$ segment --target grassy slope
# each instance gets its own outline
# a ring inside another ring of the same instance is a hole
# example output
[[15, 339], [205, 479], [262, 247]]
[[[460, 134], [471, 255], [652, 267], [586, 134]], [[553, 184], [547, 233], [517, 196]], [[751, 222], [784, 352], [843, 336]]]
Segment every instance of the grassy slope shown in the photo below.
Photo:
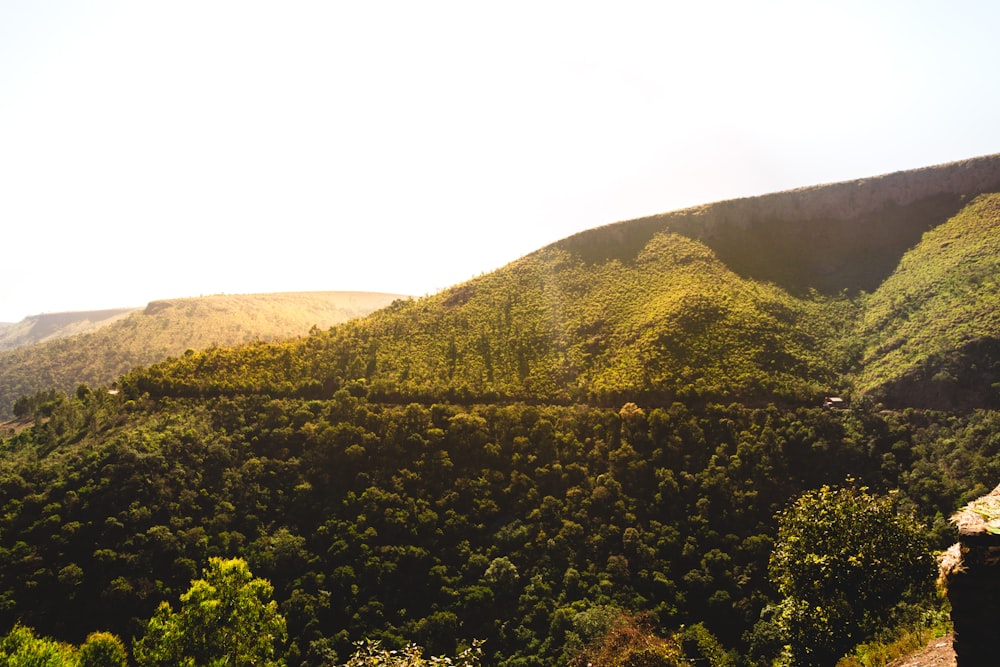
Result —
[[981, 195], [950, 220], [925, 234], [921, 242], [904, 256], [897, 269], [868, 299], [859, 334], [864, 346], [863, 367], [858, 378], [858, 388], [894, 404], [959, 408], [969, 405], [997, 405], [998, 393], [991, 385], [1000, 380], [1000, 246], [1000, 194]]
[[94, 385], [109, 383], [136, 366], [151, 364], [191, 348], [196, 349], [216, 345], [231, 345], [254, 340], [269, 340], [306, 334], [313, 325], [324, 328], [364, 315], [391, 302], [397, 295], [349, 292], [304, 292], [252, 295], [226, 295], [152, 302], [144, 309], [92, 333], [59, 339], [0, 353], [0, 416], [8, 416], [14, 402], [18, 397], [51, 387], [71, 392], [80, 382]]
[[338, 384], [361, 377], [378, 392], [407, 400], [445, 396], [486, 399], [503, 398], [558, 401], [617, 401], [626, 396], [669, 401], [677, 397], [755, 400], [774, 397], [810, 401], [829, 387], [842, 363], [837, 342], [839, 323], [850, 321], [851, 305], [844, 300], [823, 297], [795, 298], [779, 287], [743, 278], [728, 270], [705, 245], [677, 234], [665, 232], [653, 235], [634, 256], [618, 256], [592, 261], [573, 244], [558, 244], [542, 249], [495, 272], [424, 299], [398, 304], [360, 321], [278, 349], [214, 350], [184, 358], [155, 371], [176, 386], [218, 383], [245, 388], [314, 382]]

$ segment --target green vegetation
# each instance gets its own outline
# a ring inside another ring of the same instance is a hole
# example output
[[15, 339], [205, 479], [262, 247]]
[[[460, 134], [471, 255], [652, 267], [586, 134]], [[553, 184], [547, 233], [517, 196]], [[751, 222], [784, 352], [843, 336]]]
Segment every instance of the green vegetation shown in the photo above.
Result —
[[465, 649], [453, 659], [449, 657], [439, 656], [424, 657], [424, 652], [422, 648], [414, 644], [409, 644], [400, 649], [388, 649], [383, 647], [377, 642], [364, 641], [359, 643], [357, 650], [343, 667], [479, 667], [482, 652], [478, 645]]
[[888, 667], [897, 661], [913, 654], [927, 646], [930, 641], [947, 635], [952, 629], [950, 616], [947, 607], [936, 612], [929, 611], [919, 620], [907, 622], [900, 626], [885, 628], [879, 631], [873, 640], [858, 645], [847, 655], [837, 661], [836, 667]]
[[774, 400], [814, 404], [837, 379], [847, 350], [841, 340], [853, 319], [853, 305], [846, 299], [813, 294], [800, 300], [776, 287], [740, 278], [715, 259], [705, 245], [671, 233], [655, 234], [643, 251], [627, 264], [614, 259], [602, 264], [589, 264], [584, 255], [551, 246], [492, 274], [419, 301], [400, 302], [370, 317], [288, 345], [208, 350], [126, 379], [126, 384], [151, 395], [219, 395], [263, 390], [287, 395], [320, 396], [352, 381], [363, 380], [371, 398], [396, 402], [446, 400], [519, 400], [620, 405], [627, 400], [744, 401], [765, 403]]
[[953, 538], [941, 516], [993, 484], [1000, 461], [983, 432], [993, 432], [1000, 415], [984, 411], [961, 420], [927, 413], [830, 412], [819, 408], [753, 408], [737, 404], [610, 409], [584, 406], [375, 404], [345, 388], [324, 400], [251, 395], [202, 399], [112, 396], [88, 391], [45, 406], [47, 421], [6, 441], [0, 484], [5, 504], [0, 509], [0, 624], [24, 623], [48, 635], [80, 642], [95, 622], [129, 640], [161, 603], [178, 597], [210, 557], [243, 558], [274, 585], [274, 597], [288, 625], [288, 664], [314, 664], [350, 654], [354, 643], [368, 636], [393, 650], [413, 641], [435, 655], [453, 655], [480, 639], [491, 664], [565, 664], [611, 626], [594, 623], [596, 610], [611, 608], [613, 616], [643, 612], [661, 637], [699, 623], [725, 647], [751, 656], [756, 649], [744, 639], [766, 608], [780, 602], [770, 585], [767, 566], [779, 531], [775, 516], [793, 497], [852, 476], [876, 490], [899, 489], [940, 534], [938, 548]]
[[859, 389], [896, 404], [926, 407], [1000, 406], [1000, 282], [1000, 195], [990, 194], [975, 199], [954, 218], [926, 233], [920, 243], [903, 257], [896, 272], [867, 299], [859, 329], [860, 338], [864, 343], [864, 362], [858, 380]]
[[900, 512], [898, 495], [875, 498], [862, 489], [844, 488], [837, 490], [825, 486], [803, 495], [780, 514], [777, 539], [770, 563], [770, 577], [782, 599], [765, 623], [773, 624], [791, 658], [789, 664], [816, 667], [832, 664], [860, 641], [874, 636], [882, 628], [901, 620], [893, 617], [911, 610], [905, 602], [924, 602], [931, 595], [936, 569], [923, 528], [907, 515]]
[[[110, 323], [95, 331], [0, 352], [0, 419], [12, 416], [15, 399], [53, 388], [68, 393], [80, 384], [107, 385], [137, 366], [155, 363], [168, 357], [182, 355], [186, 350], [307, 335], [311, 327], [326, 328], [369, 313], [388, 304], [395, 296], [387, 294], [343, 292], [309, 292], [250, 295], [225, 295], [151, 302], [146, 308], [127, 317], [107, 318]], [[59, 319], [55, 314], [46, 319]]]
[[36, 636], [32, 629], [18, 624], [0, 639], [0, 657], [6, 667], [126, 667], [128, 660], [126, 650], [121, 640], [114, 635], [104, 632], [91, 633], [79, 648], [47, 638]]
[[[595, 230], [545, 248], [495, 272], [421, 300], [398, 300], [369, 316], [293, 339], [222, 347], [199, 344], [146, 368], [125, 369], [114, 392], [86, 381], [30, 391], [13, 401], [21, 424], [0, 439], [0, 624], [10, 656], [25, 646], [73, 664], [93, 650], [120, 657], [113, 639], [130, 648], [129, 664], [458, 664], [515, 667], [586, 664], [754, 666], [832, 664], [844, 654], [873, 655], [891, 627], [914, 627], [940, 610], [928, 578], [932, 552], [955, 540], [947, 515], [995, 486], [1000, 476], [1000, 414], [993, 409], [991, 352], [997, 329], [991, 272], [1000, 217], [993, 196], [979, 197], [946, 221], [964, 202], [949, 194], [917, 217], [906, 238], [928, 231], [881, 287], [866, 295], [856, 287], [886, 273], [903, 252], [895, 236], [878, 246], [878, 265], [851, 268], [844, 241], [828, 275], [814, 244], [788, 272], [746, 254], [763, 246], [739, 244], [755, 225], [716, 224], [700, 237], [669, 216]], [[850, 410], [823, 410], [822, 397], [836, 393], [850, 398]], [[884, 211], [896, 231], [916, 204]], [[170, 310], [197, 303], [150, 304], [144, 322]], [[948, 372], [966, 390], [939, 396]], [[823, 234], [800, 230], [799, 243], [823, 242]], [[855, 281], [835, 290], [830, 277], [850, 274]], [[794, 254], [794, 238], [767, 257]], [[95, 627], [110, 634], [85, 651]], [[877, 225], [880, 212], [868, 206], [864, 223]], [[754, 222], [770, 232], [786, 228], [762, 219]]]
[[233, 559], [210, 558], [203, 579], [193, 581], [190, 589], [180, 596], [180, 609], [175, 613], [167, 602], [162, 602], [147, 626], [145, 635], [134, 644], [135, 660], [140, 667], [164, 667], [210, 665], [231, 665], [235, 667], [277, 667], [285, 662], [275, 657], [286, 639], [285, 619], [279, 614], [276, 603], [271, 598], [274, 588], [267, 582], [253, 577], [245, 561]]

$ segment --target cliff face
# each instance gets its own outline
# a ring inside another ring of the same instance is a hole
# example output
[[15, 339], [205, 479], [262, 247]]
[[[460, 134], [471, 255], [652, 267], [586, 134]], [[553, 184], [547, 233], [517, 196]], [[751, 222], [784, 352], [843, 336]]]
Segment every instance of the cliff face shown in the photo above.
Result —
[[628, 262], [655, 232], [668, 230], [680, 233], [707, 244], [730, 268], [745, 277], [773, 282], [797, 294], [813, 289], [826, 293], [875, 289], [894, 270], [904, 252], [917, 243], [923, 233], [953, 216], [975, 195], [1000, 190], [1000, 154], [847, 182], [809, 187], [762, 196], [726, 201], [611, 225], [579, 234], [562, 242], [565, 247], [600, 261], [615, 257]]
[[756, 197], [727, 201], [678, 212], [683, 215], [692, 211], [707, 234], [711, 234], [720, 226], [751, 228], [755, 222], [765, 221], [797, 223], [816, 220], [861, 222], [891, 207], [905, 207], [935, 197], [953, 198], [958, 195], [976, 195], [1000, 188], [1000, 154], [952, 163], [900, 172], [858, 180], [808, 187]]
[[705, 242], [734, 270], [748, 277], [774, 282], [796, 293], [811, 288], [826, 293], [863, 290], [872, 292], [895, 269], [902, 255], [919, 241], [923, 233], [953, 216], [975, 195], [1000, 189], [1000, 154], [950, 164], [841, 183], [806, 188], [754, 198], [730, 201], [699, 208], [675, 223], [688, 234]]

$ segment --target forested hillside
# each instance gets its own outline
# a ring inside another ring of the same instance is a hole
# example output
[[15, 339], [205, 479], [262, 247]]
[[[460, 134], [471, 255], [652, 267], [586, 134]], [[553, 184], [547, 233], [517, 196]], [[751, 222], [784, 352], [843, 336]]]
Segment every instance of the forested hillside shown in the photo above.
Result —
[[[288, 633], [280, 652], [290, 665], [342, 664], [364, 637], [398, 648], [413, 640], [435, 655], [452, 655], [482, 639], [486, 665], [573, 665], [634, 649], [662, 651], [657, 665], [692, 659], [710, 665], [827, 665], [877, 634], [939, 618], [931, 551], [952, 543], [948, 514], [1000, 482], [1000, 414], [994, 411], [989, 349], [999, 333], [995, 318], [998, 158], [994, 158], [721, 204], [590, 230], [540, 250], [494, 272], [420, 300], [399, 300], [371, 315], [295, 339], [192, 351], [121, 376], [116, 394], [96, 386], [39, 394], [24, 402], [35, 425], [0, 442], [0, 631], [20, 622], [40, 633], [79, 644], [94, 630], [111, 631], [142, 652], [160, 602], [175, 602], [214, 557], [244, 559], [256, 575], [269, 579]], [[938, 391], [946, 372], [966, 391], [957, 397]], [[832, 392], [850, 399], [847, 411], [820, 407]]]
[[[134, 367], [151, 364], [187, 350], [306, 335], [312, 327], [325, 328], [369, 313], [388, 304], [400, 295], [350, 292], [308, 292], [249, 295], [227, 295], [155, 301], [140, 311], [100, 311], [93, 313], [64, 313], [28, 318], [11, 329], [24, 330], [23, 340], [41, 340], [45, 342], [0, 352], [0, 418], [10, 417], [17, 399], [48, 388], [71, 392], [81, 383], [92, 385], [109, 384]], [[70, 336], [73, 330], [101, 321], [105, 325], [92, 332]]]
[[844, 366], [843, 328], [853, 321], [853, 306], [849, 299], [817, 295], [801, 300], [774, 286], [742, 278], [728, 270], [704, 245], [668, 231], [652, 238], [640, 254], [624, 263], [616, 258], [596, 264], [558, 246], [544, 249], [496, 272], [419, 301], [399, 302], [360, 321], [283, 345], [205, 350], [123, 380], [150, 394], [208, 395], [265, 388], [273, 392], [320, 396], [352, 380], [362, 380], [374, 396], [394, 401], [475, 400], [518, 400], [615, 404], [627, 399], [670, 401], [674, 398], [815, 401], [838, 382], [837, 370]]

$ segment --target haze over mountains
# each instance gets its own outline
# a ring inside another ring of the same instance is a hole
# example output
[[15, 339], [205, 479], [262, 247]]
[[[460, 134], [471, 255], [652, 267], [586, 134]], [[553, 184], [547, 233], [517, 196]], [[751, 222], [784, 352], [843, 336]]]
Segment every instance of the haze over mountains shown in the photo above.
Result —
[[108, 310], [43, 314], [27, 317], [18, 323], [0, 323], [0, 351], [7, 350], [26, 345], [30, 345], [61, 337], [83, 333], [99, 328], [126, 316], [138, 308], [121, 308]]
[[369, 313], [403, 296], [368, 292], [302, 292], [247, 295], [225, 295], [153, 301], [144, 308], [45, 314], [25, 318], [20, 323], [0, 327], [0, 417], [10, 416], [13, 403], [20, 396], [51, 388], [71, 393], [78, 384], [107, 385], [132, 368], [153, 363], [186, 350], [218, 345], [228, 345], [306, 335], [312, 327], [326, 328]]
[[[599, 227], [553, 243], [488, 274], [420, 299], [395, 299], [364, 317], [282, 340], [213, 347], [218, 331], [246, 328], [247, 309], [168, 359], [122, 372], [114, 394], [94, 385], [27, 396], [18, 407], [29, 427], [0, 441], [0, 628], [19, 622], [74, 643], [98, 626], [135, 639], [160, 602], [175, 600], [211, 556], [241, 557], [274, 584], [274, 596], [287, 620], [289, 665], [337, 664], [360, 638], [375, 637], [394, 647], [415, 640], [434, 653], [450, 653], [484, 638], [489, 666], [572, 665], [583, 649], [640, 615], [649, 622], [639, 630], [677, 639], [687, 658], [714, 665], [770, 665], [792, 654], [791, 664], [828, 664], [874, 634], [855, 622], [855, 599], [839, 604], [820, 637], [792, 632], [798, 600], [781, 597], [768, 572], [780, 512], [808, 491], [835, 484], [895, 495], [923, 521], [922, 538], [936, 549], [951, 545], [953, 529], [943, 517], [996, 485], [1000, 461], [1000, 171], [1000, 155], [957, 163], [715, 204]], [[100, 369], [108, 349], [155, 346], [153, 333], [180, 312], [208, 307], [210, 301], [160, 301], [97, 332], [5, 353], [88, 340], [55, 366], [78, 354]], [[929, 567], [905, 587], [913, 594], [878, 622], [887, 630], [941, 612], [930, 590], [930, 550], [914, 556]], [[834, 411], [820, 406], [831, 393], [850, 398], [851, 410]]]

